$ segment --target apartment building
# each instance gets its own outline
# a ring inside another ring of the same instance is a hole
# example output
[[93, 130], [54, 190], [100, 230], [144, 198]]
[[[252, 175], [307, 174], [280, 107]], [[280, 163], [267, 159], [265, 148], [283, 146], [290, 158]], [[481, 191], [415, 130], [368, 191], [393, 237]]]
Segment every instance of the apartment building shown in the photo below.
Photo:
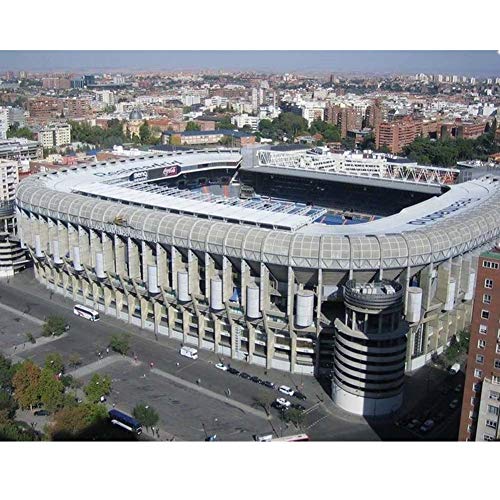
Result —
[[500, 245], [493, 250], [483, 253], [479, 257], [476, 288], [472, 318], [471, 331], [459, 435], [459, 440], [466, 441], [493, 441], [499, 439], [500, 389]]
[[71, 126], [68, 124], [50, 124], [50, 125], [40, 130], [37, 135], [39, 143], [45, 148], [60, 147], [58, 146], [66, 145], [71, 143]]
[[384, 146], [393, 154], [397, 154], [402, 152], [404, 147], [413, 142], [418, 135], [418, 127], [416, 122], [409, 116], [389, 122], [382, 122], [376, 129], [376, 147], [378, 149]]

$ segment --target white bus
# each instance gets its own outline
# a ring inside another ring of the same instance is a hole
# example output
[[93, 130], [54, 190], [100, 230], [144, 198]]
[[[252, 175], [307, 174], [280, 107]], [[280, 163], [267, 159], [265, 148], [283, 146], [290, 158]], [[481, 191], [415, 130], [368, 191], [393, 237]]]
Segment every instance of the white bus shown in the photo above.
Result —
[[98, 312], [92, 309], [82, 305], [77, 304], [76, 306], [75, 304], [73, 311], [75, 315], [82, 317], [91, 321], [97, 321], [101, 318], [100, 317]]
[[182, 346], [180, 350], [180, 354], [183, 356], [193, 359], [198, 359], [198, 351], [197, 349], [192, 347]]

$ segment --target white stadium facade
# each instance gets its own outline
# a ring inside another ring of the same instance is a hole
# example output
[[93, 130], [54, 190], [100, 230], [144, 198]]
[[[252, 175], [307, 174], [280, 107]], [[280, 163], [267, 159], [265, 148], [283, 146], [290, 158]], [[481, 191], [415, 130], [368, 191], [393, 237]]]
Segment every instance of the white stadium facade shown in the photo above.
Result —
[[403, 160], [366, 153], [338, 155], [307, 152], [259, 151], [257, 166], [243, 166], [240, 150], [220, 149], [147, 154], [143, 157], [88, 164], [29, 177], [20, 184], [17, 194], [18, 236], [33, 258], [36, 278], [53, 291], [143, 328], [228, 357], [271, 368], [318, 376], [331, 376], [333, 402], [348, 411], [369, 416], [394, 412], [401, 404], [405, 373], [420, 368], [470, 322], [478, 254], [498, 241], [500, 226], [500, 178], [492, 175], [455, 185], [455, 170], [425, 168]]

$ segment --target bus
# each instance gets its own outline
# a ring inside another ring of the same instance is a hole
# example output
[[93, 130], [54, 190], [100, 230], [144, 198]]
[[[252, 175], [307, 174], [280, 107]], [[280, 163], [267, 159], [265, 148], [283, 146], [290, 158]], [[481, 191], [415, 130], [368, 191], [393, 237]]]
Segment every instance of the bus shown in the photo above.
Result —
[[182, 346], [180, 350], [180, 354], [183, 356], [193, 359], [198, 359], [198, 351], [197, 349], [192, 347]]
[[130, 416], [120, 411], [115, 409], [111, 409], [108, 413], [110, 419], [112, 424], [117, 425], [125, 429], [135, 433], [139, 435], [142, 433], [142, 426], [137, 420]]
[[75, 315], [82, 317], [91, 321], [97, 321], [101, 318], [100, 317], [98, 312], [92, 309], [82, 305], [77, 304], [76, 306], [75, 304], [73, 311]]
[[280, 438], [272, 439], [272, 442], [293, 442], [304, 441], [308, 441], [310, 440], [308, 435], [304, 433], [302, 434], [293, 435], [289, 436], [285, 436]]

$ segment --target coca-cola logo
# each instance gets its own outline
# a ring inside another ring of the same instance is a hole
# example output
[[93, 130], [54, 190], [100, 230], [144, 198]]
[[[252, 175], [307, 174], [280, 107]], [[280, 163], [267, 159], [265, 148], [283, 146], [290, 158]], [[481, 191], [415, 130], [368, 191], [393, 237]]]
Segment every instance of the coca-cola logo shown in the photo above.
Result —
[[169, 167], [165, 167], [163, 170], [163, 176], [166, 177], [172, 176], [177, 174], [178, 172], [178, 167], [176, 166], [173, 166]]

